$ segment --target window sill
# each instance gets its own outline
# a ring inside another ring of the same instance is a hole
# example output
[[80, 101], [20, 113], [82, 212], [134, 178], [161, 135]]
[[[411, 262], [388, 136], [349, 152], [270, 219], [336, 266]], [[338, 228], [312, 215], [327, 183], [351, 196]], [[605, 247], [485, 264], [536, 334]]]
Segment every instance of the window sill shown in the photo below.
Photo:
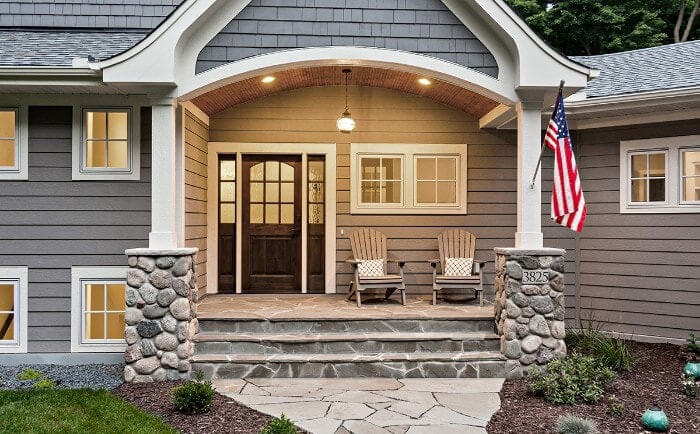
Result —
[[651, 206], [621, 206], [620, 211], [621, 214], [675, 214], [696, 213], [700, 213], [700, 204], [698, 205], [673, 205]]
[[123, 353], [127, 347], [126, 343], [118, 344], [103, 344], [96, 343], [92, 344], [79, 344], [70, 349], [75, 353]]
[[454, 207], [452, 208], [445, 207], [435, 208], [422, 207], [418, 208], [379, 208], [381, 207], [373, 208], [355, 207], [351, 206], [351, 211], [349, 212], [353, 215], [466, 215], [466, 209], [461, 207], [459, 208]]
[[72, 177], [72, 181], [140, 181], [140, 172], [138, 169], [131, 172], [115, 172], [103, 171], [105, 172], [98, 171], [92, 172], [88, 171], [84, 172], [73, 169]]

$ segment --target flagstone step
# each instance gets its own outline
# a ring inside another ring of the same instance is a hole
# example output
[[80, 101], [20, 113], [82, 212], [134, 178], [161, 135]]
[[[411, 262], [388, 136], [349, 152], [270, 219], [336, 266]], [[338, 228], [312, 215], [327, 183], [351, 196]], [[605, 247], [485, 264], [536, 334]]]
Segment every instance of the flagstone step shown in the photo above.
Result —
[[470, 351], [472, 352], [396, 353], [341, 353], [257, 354], [221, 354], [199, 353], [191, 357], [192, 368], [202, 372], [206, 378], [222, 379], [229, 378], [271, 377], [280, 378], [373, 377], [414, 378], [482, 378], [505, 377], [506, 372], [505, 357], [498, 351]]
[[498, 350], [501, 345], [497, 334], [485, 332], [369, 332], [325, 333], [225, 333], [208, 332], [195, 335], [197, 353], [230, 354], [261, 353], [265, 354], [282, 353], [363, 353], [416, 352], [457, 352]]

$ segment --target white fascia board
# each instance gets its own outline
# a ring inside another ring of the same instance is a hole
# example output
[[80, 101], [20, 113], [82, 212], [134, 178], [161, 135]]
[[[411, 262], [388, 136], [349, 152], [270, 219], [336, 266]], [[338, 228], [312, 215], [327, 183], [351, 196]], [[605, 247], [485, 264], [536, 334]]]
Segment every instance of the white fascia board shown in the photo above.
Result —
[[514, 107], [500, 104], [479, 119], [479, 125], [481, 129], [488, 128], [502, 129], [505, 125], [509, 124], [512, 120], [517, 118], [517, 114]]
[[0, 77], [49, 77], [53, 78], [62, 77], [99, 77], [101, 73], [97, 70], [90, 68], [86, 68], [80, 67], [76, 68], [72, 67], [37, 67], [19, 66], [17, 67], [0, 67]]
[[700, 101], [700, 86], [678, 89], [643, 92], [605, 97], [588, 98], [568, 101], [565, 102], [568, 111], [577, 113], [596, 112], [604, 108], [614, 107], [619, 108], [623, 105], [627, 108], [643, 106], [645, 107], [657, 104], [667, 104], [685, 102]]

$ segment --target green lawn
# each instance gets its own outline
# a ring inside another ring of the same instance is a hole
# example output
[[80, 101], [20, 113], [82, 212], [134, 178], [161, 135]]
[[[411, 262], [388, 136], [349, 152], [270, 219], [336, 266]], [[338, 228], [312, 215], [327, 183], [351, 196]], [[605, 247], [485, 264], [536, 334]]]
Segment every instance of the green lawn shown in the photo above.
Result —
[[176, 433], [174, 429], [157, 418], [147, 414], [104, 390], [54, 390], [41, 391], [0, 391], [0, 432], [5, 433]]

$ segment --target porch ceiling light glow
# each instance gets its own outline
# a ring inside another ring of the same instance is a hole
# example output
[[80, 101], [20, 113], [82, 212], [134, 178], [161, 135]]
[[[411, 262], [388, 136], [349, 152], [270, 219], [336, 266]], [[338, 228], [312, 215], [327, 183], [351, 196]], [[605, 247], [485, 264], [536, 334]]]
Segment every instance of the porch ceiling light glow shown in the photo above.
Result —
[[273, 76], [266, 76], [260, 81], [263, 83], [271, 83], [277, 79]]
[[343, 133], [349, 133], [354, 130], [356, 126], [356, 122], [352, 118], [348, 108], [348, 76], [351, 71], [350, 69], [343, 69], [342, 71], [345, 75], [345, 109], [340, 118], [337, 119], [336, 125], [338, 130]]
[[427, 86], [432, 84], [432, 83], [429, 79], [425, 78], [419, 78], [418, 81], [421, 85]]

